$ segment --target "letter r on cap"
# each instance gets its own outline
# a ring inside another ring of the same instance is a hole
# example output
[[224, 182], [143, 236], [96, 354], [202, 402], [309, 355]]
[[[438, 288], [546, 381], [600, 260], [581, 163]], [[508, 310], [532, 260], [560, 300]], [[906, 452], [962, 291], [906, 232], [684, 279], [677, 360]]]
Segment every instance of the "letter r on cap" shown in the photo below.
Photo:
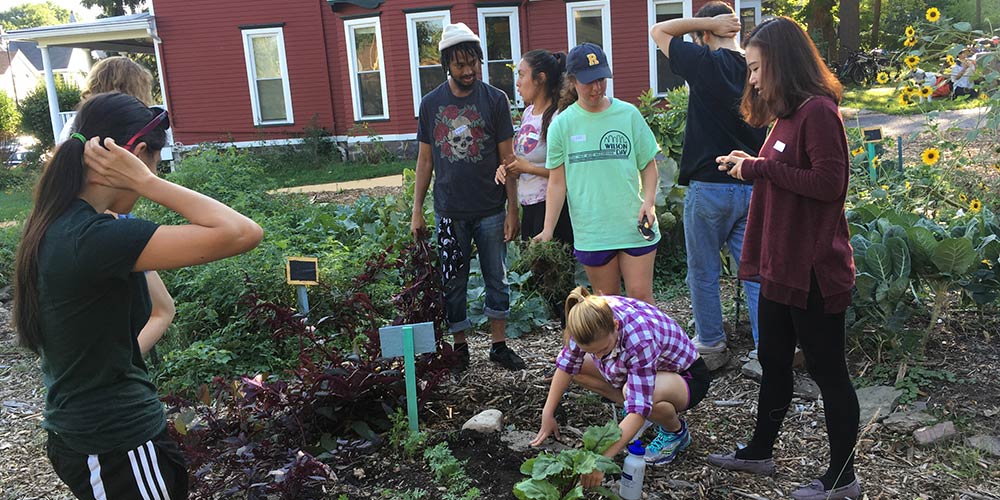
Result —
[[587, 54], [588, 61], [590, 66], [598, 65], [599, 63], [597, 56], [593, 53], [588, 53], [590, 54]]

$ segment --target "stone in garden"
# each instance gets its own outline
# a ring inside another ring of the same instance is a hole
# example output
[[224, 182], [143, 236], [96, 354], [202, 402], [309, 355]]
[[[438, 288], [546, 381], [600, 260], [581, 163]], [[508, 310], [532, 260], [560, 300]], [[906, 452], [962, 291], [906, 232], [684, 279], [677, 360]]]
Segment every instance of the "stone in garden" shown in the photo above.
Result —
[[1000, 438], [983, 434], [980, 434], [966, 439], [966, 443], [970, 446], [978, 449], [995, 456], [1000, 457]]
[[563, 450], [570, 449], [570, 447], [552, 438], [547, 439], [542, 444], [537, 447], [533, 447], [529, 444], [537, 437], [537, 432], [529, 431], [516, 430], [505, 433], [501, 436], [501, 440], [511, 450], [518, 453], [530, 451], [538, 452], [543, 451], [547, 451], [558, 452]]
[[758, 360], [751, 360], [743, 365], [741, 371], [743, 375], [756, 381], [760, 381], [762, 376], [762, 368]]
[[794, 395], [804, 399], [814, 401], [819, 399], [821, 395], [820, 387], [809, 377], [797, 374], [794, 379], [793, 392]]
[[503, 425], [503, 416], [502, 412], [496, 409], [490, 409], [482, 412], [468, 420], [462, 427], [462, 431], [467, 430], [485, 434], [489, 434], [502, 431]]
[[957, 432], [952, 421], [947, 421], [933, 426], [920, 428], [913, 432], [913, 436], [919, 445], [929, 445], [941, 442], [957, 436]]
[[872, 386], [861, 388], [856, 391], [859, 402], [860, 412], [859, 427], [865, 427], [874, 417], [877, 422], [883, 419], [894, 411], [904, 391], [888, 386]]
[[727, 350], [717, 353], [709, 353], [701, 354], [702, 358], [705, 362], [709, 371], [715, 371], [727, 365], [731, 357], [729, 350]]
[[0, 303], [4, 303], [9, 302], [12, 298], [12, 286], [9, 285], [0, 289]]
[[933, 424], [936, 420], [933, 416], [921, 411], [914, 411], [901, 411], [893, 413], [886, 418], [883, 422], [887, 429], [894, 432], [902, 434], [908, 434], [919, 428]]

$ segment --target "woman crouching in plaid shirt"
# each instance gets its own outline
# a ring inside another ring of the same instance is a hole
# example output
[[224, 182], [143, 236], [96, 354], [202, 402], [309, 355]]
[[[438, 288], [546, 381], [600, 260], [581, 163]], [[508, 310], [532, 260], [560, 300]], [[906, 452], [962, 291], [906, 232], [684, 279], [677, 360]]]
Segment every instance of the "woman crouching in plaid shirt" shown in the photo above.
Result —
[[[623, 436], [603, 453], [608, 457], [614, 457], [631, 441], [639, 436], [652, 423], [658, 424], [658, 435], [647, 447], [646, 461], [651, 464], [669, 463], [692, 442], [687, 427], [679, 412], [692, 408], [706, 395], [711, 380], [707, 367], [691, 341], [677, 323], [653, 305], [627, 297], [590, 295], [584, 287], [576, 287], [566, 299], [565, 345], [557, 359], [557, 367], [542, 414], [541, 427], [532, 445], [537, 447], [553, 432], [558, 438], [559, 432], [554, 413], [571, 380], [616, 403], [624, 403], [624, 418], [619, 425]], [[583, 487], [599, 486], [604, 474], [596, 471], [582, 478]]]

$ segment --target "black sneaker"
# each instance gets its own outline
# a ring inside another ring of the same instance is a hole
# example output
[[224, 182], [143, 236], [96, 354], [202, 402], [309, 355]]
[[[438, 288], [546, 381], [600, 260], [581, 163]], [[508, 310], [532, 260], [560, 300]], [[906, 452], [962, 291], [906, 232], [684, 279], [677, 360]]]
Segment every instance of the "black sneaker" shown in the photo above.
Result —
[[495, 345], [491, 348], [489, 356], [490, 360], [497, 363], [505, 368], [509, 370], [520, 370], [526, 368], [526, 362], [504, 343], [500, 345]]
[[470, 364], [470, 353], [468, 343], [461, 343], [454, 346], [454, 350], [456, 357], [456, 363], [451, 370], [453, 373], [457, 373], [467, 370]]

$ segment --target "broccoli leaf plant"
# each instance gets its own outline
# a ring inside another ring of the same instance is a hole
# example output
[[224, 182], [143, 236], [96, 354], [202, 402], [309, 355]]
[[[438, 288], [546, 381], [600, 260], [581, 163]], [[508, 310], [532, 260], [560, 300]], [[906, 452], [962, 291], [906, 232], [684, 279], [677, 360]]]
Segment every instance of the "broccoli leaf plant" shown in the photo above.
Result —
[[[545, 452], [524, 462], [520, 469], [522, 473], [530, 477], [514, 486], [514, 495], [521, 500], [568, 500], [584, 498], [584, 489], [579, 483], [579, 476], [597, 471], [607, 474], [616, 474], [621, 472], [620, 468], [613, 460], [602, 455], [604, 451], [621, 437], [621, 432], [616, 422], [612, 421], [602, 427], [590, 427], [583, 435], [583, 448], [560, 451], [559, 455]], [[606, 487], [601, 486], [590, 490], [601, 498], [619, 498], [616, 494]]]

